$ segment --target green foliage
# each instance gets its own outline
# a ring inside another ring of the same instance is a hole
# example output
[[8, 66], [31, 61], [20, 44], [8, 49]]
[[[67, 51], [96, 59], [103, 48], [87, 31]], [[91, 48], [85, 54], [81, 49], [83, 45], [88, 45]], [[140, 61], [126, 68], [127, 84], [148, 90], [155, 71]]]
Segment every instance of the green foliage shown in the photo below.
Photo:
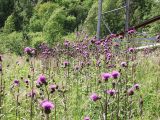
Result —
[[14, 32], [13, 33], [7, 34], [0, 34], [2, 35], [2, 39], [1, 37], [0, 42], [2, 46], [1, 47], [5, 48], [5, 51], [8, 52], [15, 53], [19, 55], [21, 55], [23, 53], [23, 49], [25, 45], [25, 40], [24, 42], [22, 33]]
[[5, 22], [4, 29], [2, 30], [6, 33], [10, 33], [14, 31], [15, 31], [15, 19], [13, 15], [10, 15]]
[[0, 0], [0, 28], [4, 26], [5, 21], [12, 12], [13, 12], [14, 2], [13, 0]]
[[35, 33], [29, 33], [30, 38], [31, 36], [31, 42], [32, 40], [31, 45], [32, 47], [36, 49], [39, 49], [39, 45], [42, 43], [46, 43], [48, 41], [45, 41], [42, 35], [42, 32], [37, 32]]
[[44, 31], [44, 35], [47, 40], [49, 44], [51, 44], [61, 38], [61, 35], [65, 33], [64, 32], [63, 26], [66, 18], [66, 14], [64, 10], [62, 9], [64, 8], [58, 8], [60, 9], [56, 9], [50, 17], [49, 19], [44, 26], [43, 31]]

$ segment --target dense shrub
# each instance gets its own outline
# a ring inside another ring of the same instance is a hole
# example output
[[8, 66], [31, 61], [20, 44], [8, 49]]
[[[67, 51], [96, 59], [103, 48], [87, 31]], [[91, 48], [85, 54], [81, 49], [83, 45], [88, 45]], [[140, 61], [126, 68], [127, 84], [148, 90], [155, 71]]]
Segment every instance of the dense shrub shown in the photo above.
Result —
[[10, 33], [14, 31], [15, 31], [15, 19], [13, 15], [10, 15], [5, 22], [4, 29], [2, 30], [6, 33]]

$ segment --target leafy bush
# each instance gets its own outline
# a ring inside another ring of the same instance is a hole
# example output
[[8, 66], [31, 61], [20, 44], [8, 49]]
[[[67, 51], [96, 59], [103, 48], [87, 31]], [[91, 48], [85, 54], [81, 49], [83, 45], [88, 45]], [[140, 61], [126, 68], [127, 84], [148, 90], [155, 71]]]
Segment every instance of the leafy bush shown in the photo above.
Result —
[[2, 46], [0, 46], [6, 49], [2, 50], [2, 52], [8, 52], [15, 53], [19, 55], [21, 55], [23, 53], [23, 49], [25, 45], [25, 40], [24, 42], [22, 33], [15, 32], [8, 34], [2, 34], [3, 37], [0, 39], [0, 42]]
[[13, 15], [10, 15], [5, 22], [4, 29], [2, 30], [6, 33], [10, 33], [14, 31], [15, 31], [15, 19]]

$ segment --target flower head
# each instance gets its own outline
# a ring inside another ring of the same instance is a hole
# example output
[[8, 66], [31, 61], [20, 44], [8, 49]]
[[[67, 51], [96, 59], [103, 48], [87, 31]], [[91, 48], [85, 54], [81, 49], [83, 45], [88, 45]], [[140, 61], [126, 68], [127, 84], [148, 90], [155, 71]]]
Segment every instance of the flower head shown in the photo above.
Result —
[[65, 41], [64, 44], [64, 46], [68, 47], [70, 45], [69, 41]]
[[25, 53], [30, 54], [31, 54], [32, 50], [30, 47], [26, 47], [24, 50]]
[[27, 79], [25, 79], [24, 82], [28, 85], [29, 84], [29, 80]]
[[19, 80], [14, 80], [14, 85], [18, 86], [19, 84]]
[[121, 62], [121, 66], [123, 67], [127, 67], [127, 63], [125, 62]]
[[135, 50], [135, 48], [130, 48], [127, 50], [131, 53], [133, 53]]
[[139, 90], [140, 85], [139, 84], [135, 84], [133, 87], [134, 89]]
[[111, 96], [115, 95], [116, 94], [116, 90], [112, 89], [110, 90], [106, 90], [106, 93], [110, 95]]
[[38, 82], [42, 84], [47, 84], [46, 79], [47, 78], [43, 75], [40, 75], [38, 79]]
[[90, 120], [90, 117], [87, 116], [83, 119], [86, 120]]
[[136, 30], [133, 28], [129, 30], [128, 33], [128, 34], [132, 34], [136, 33]]
[[51, 109], [55, 108], [54, 107], [54, 104], [51, 102], [47, 100], [45, 100], [41, 102], [41, 107], [45, 110], [43, 111], [47, 114], [51, 113]]
[[92, 93], [90, 97], [90, 98], [92, 101], [96, 101], [100, 99], [100, 98], [96, 93]]
[[29, 95], [27, 96], [34, 98], [36, 96], [36, 92], [37, 91], [33, 90], [27, 94]]
[[49, 86], [51, 93], [54, 93], [57, 88], [57, 85], [53, 84]]
[[129, 96], [132, 96], [134, 94], [134, 90], [135, 89], [131, 88], [130, 89], [129, 88], [127, 92]]
[[67, 66], [69, 66], [69, 62], [68, 61], [64, 61], [63, 64], [65, 69]]
[[109, 73], [102, 73], [101, 75], [102, 79], [106, 81], [107, 80], [110, 78], [111, 78], [111, 74]]
[[117, 71], [114, 71], [110, 74], [112, 74], [112, 78], [117, 79], [120, 75], [121, 74]]

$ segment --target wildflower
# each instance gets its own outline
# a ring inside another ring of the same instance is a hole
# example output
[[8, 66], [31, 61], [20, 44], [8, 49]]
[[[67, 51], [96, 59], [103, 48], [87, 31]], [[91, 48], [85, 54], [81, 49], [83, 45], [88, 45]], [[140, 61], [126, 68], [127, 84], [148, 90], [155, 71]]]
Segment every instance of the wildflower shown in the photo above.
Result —
[[57, 88], [57, 85], [50, 85], [49, 89], [50, 87], [50, 92], [53, 93], [54, 93]]
[[25, 53], [30, 54], [31, 54], [32, 50], [30, 47], [26, 47], [24, 50]]
[[127, 50], [131, 53], [133, 53], [135, 50], [135, 48], [130, 48]]
[[127, 63], [125, 62], [121, 62], [121, 66], [123, 67], [127, 67]]
[[100, 67], [101, 62], [99, 59], [96, 63], [97, 68], [99, 65]]
[[92, 96], [91, 94], [90, 98], [92, 101], [96, 101], [100, 99], [100, 98], [96, 93], [92, 93]]
[[127, 92], [129, 96], [132, 96], [134, 93], [134, 89], [132, 88], [130, 88]]
[[133, 34], [137, 31], [133, 28], [129, 30], [128, 33], [129, 34]]
[[37, 91], [33, 90], [27, 94], [29, 95], [27, 96], [34, 98], [36, 96], [36, 92]]
[[18, 86], [19, 84], [19, 80], [14, 80], [14, 85]]
[[53, 103], [47, 100], [45, 100], [41, 103], [41, 107], [45, 110], [43, 111], [47, 114], [51, 113], [51, 110], [55, 107]]
[[117, 71], [114, 71], [110, 74], [112, 74], [112, 78], [117, 79], [120, 75], [121, 74]]
[[123, 39], [125, 37], [123, 35], [119, 35], [118, 37], [119, 39]]
[[69, 66], [69, 62], [68, 61], [64, 61], [63, 64], [65, 69], [67, 66]]
[[44, 84], [47, 85], [46, 77], [44, 75], [40, 75], [37, 81], [36, 81], [38, 86], [40, 86]]
[[65, 41], [64, 44], [65, 47], [68, 47], [70, 43], [68, 42], [70, 41]]
[[90, 116], [89, 118], [88, 116], [83, 119], [85, 120], [90, 120]]
[[133, 87], [134, 89], [139, 90], [139, 86], [140, 88], [139, 84], [135, 84]]
[[101, 75], [102, 79], [106, 81], [107, 80], [110, 78], [111, 78], [111, 74], [109, 73], [102, 73]]
[[160, 35], [157, 35], [156, 38], [157, 40], [160, 39]]
[[99, 41], [98, 39], [95, 43], [96, 45], [100, 45], [101, 43], [100, 39]]
[[27, 79], [25, 79], [24, 82], [28, 85], [29, 84], [29, 80]]
[[111, 96], [115, 95], [116, 93], [117, 92], [113, 89], [109, 90], [104, 91]]
[[41, 75], [40, 74], [39, 79], [42, 84], [46, 84], [47, 82], [46, 81], [46, 77], [43, 75]]
[[38, 80], [37, 78], [36, 85], [38, 88], [42, 86], [42, 84], [39, 78]]

